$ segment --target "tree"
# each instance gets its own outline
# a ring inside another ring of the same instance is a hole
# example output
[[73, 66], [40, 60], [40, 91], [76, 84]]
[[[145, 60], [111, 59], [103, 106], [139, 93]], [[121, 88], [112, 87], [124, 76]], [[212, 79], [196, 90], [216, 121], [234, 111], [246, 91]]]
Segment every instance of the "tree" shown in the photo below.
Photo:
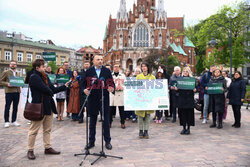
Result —
[[196, 69], [197, 74], [201, 74], [205, 69], [204, 63], [205, 59], [205, 55], [200, 55], [202, 56], [197, 56], [196, 61], [197, 59], [195, 67]]
[[56, 64], [56, 61], [49, 61], [48, 64], [48, 66], [50, 66], [53, 72], [56, 73], [57, 68], [58, 68]]
[[179, 66], [180, 64], [180, 63], [177, 57], [173, 55], [169, 55], [171, 56], [168, 56], [166, 64], [167, 66], [167, 71], [170, 75], [171, 76], [174, 70], [175, 65], [176, 66]]
[[167, 61], [168, 56], [168, 52], [167, 49], [162, 50], [152, 49], [150, 50], [149, 51], [149, 55], [142, 60], [146, 62], [150, 65], [150, 66], [152, 69], [153, 70], [157, 70], [159, 65], [161, 64], [165, 65]]

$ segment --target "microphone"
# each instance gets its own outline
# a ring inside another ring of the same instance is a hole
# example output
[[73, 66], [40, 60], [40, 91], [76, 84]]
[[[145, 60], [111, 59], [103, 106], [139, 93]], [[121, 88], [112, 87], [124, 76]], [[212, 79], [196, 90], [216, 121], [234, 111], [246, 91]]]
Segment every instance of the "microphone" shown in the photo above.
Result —
[[97, 82], [97, 76], [96, 75], [92, 78], [90, 78], [94, 81], [92, 81], [92, 85], [95, 84], [96, 80]]
[[76, 78], [76, 80], [79, 80], [77, 81], [81, 80], [81, 76], [79, 74]]

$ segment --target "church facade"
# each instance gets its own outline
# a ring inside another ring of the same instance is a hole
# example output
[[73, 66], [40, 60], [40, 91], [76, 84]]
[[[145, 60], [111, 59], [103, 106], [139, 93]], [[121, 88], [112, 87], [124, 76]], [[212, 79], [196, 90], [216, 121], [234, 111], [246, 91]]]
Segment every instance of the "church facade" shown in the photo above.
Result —
[[[128, 69], [132, 70], [139, 66], [143, 59], [151, 53], [150, 51], [155, 50], [159, 52], [165, 50], [168, 55], [175, 55], [180, 60], [181, 66], [190, 66], [193, 72], [194, 71], [195, 59], [194, 44], [183, 34], [184, 30], [184, 17], [168, 17], [164, 7], [164, 0], [158, 0], [157, 8], [155, 0], [137, 0], [137, 4], [133, 4], [133, 10], [127, 12], [126, 7], [126, 0], [120, 0], [120, 7], [117, 13], [117, 17], [114, 18], [110, 15], [103, 42], [103, 46], [104, 62], [112, 66], [117, 63], [119, 63], [123, 69]], [[175, 33], [181, 34], [177, 37]]]

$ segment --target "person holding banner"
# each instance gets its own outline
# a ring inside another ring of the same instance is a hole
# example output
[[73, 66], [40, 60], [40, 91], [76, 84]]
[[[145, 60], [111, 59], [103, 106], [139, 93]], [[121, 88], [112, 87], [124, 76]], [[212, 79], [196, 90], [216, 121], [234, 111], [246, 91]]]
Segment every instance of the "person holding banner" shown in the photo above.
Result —
[[[194, 126], [195, 125], [194, 106], [194, 92], [196, 92], [196, 87], [195, 89], [196, 84], [195, 79], [189, 77], [193, 77], [192, 72], [189, 67], [185, 67], [183, 70], [182, 75], [180, 78], [184, 78], [187, 79], [185, 84], [188, 86], [191, 85], [191, 82], [195, 84], [192, 84], [192, 86], [188, 87], [182, 87], [182, 89], [179, 85], [179, 83], [177, 80], [177, 102], [178, 112], [180, 120], [180, 125], [183, 126], [183, 129], [180, 134], [185, 135], [183, 134], [189, 135], [190, 133], [190, 126]], [[194, 80], [192, 81], [187, 80], [190, 79], [189, 78]]]
[[72, 113], [72, 120], [75, 121], [79, 120], [78, 115], [80, 111], [80, 101], [79, 97], [80, 89], [79, 81], [77, 80], [78, 72], [79, 71], [75, 70], [73, 72], [73, 76], [70, 80], [70, 86], [69, 84], [70, 90], [70, 94], [69, 101], [67, 109], [67, 113]]
[[176, 117], [177, 113], [176, 112], [177, 108], [176, 103], [177, 99], [176, 98], [177, 82], [177, 80], [181, 75], [181, 68], [179, 66], [175, 66], [174, 69], [174, 73], [170, 79], [169, 85], [170, 91], [170, 116], [172, 113], [173, 118], [172, 123], [175, 123], [176, 121]]
[[12, 60], [9, 65], [10, 69], [5, 71], [1, 74], [0, 83], [0, 84], [4, 86], [5, 90], [5, 103], [4, 118], [5, 122], [4, 127], [7, 128], [10, 126], [9, 117], [11, 103], [13, 102], [12, 122], [12, 125], [15, 126], [20, 126], [20, 124], [16, 121], [17, 117], [18, 107], [20, 95], [20, 87], [15, 87], [11, 85], [10, 81], [10, 77], [16, 76], [16, 74], [17, 62]]
[[[143, 111], [135, 111], [135, 113], [138, 117], [139, 134], [139, 138], [141, 139], [143, 138], [148, 139], [149, 137], [148, 131], [149, 127], [150, 119], [150, 114], [155, 112], [153, 111], [155, 110], [145, 110]], [[149, 80], [156, 79], [154, 75], [151, 74], [151, 69], [147, 63], [142, 63], [141, 65], [142, 73], [137, 76], [136, 79], [139, 80]]]
[[[66, 97], [66, 91], [61, 91], [63, 92], [60, 92], [56, 94], [57, 108], [58, 115], [57, 116], [58, 121], [63, 121], [64, 105]], [[66, 75], [66, 71], [63, 67], [59, 67], [57, 70], [57, 73], [56, 74]], [[63, 86], [65, 84], [63, 83], [56, 83], [57, 87]]]
[[27, 155], [28, 159], [33, 160], [36, 158], [34, 154], [34, 149], [36, 137], [41, 126], [43, 126], [43, 135], [44, 149], [45, 147], [44, 153], [47, 154], [59, 154], [61, 153], [57, 151], [52, 148], [51, 147], [50, 140], [50, 136], [52, 128], [53, 120], [53, 114], [55, 106], [52, 96], [56, 93], [60, 92], [61, 91], [65, 91], [67, 86], [68, 86], [68, 83], [62, 86], [58, 87], [54, 87], [54, 86], [50, 81], [50, 80], [45, 72], [45, 66], [44, 68], [45, 61], [42, 59], [36, 59], [32, 64], [32, 65], [34, 69], [34, 73], [31, 75], [29, 83], [32, 97], [32, 103], [43, 103], [43, 108], [44, 116], [42, 120], [38, 121], [31, 121], [31, 123], [28, 134], [28, 150]]
[[[158, 123], [161, 124], [162, 122], [162, 118], [164, 110], [156, 110], [155, 118], [155, 122], [158, 124]], [[165, 77], [164, 78], [164, 73], [163, 69], [158, 69], [158, 71], [156, 75], [156, 79], [164, 79]]]
[[208, 94], [209, 94], [210, 99], [209, 104], [211, 109], [213, 120], [213, 124], [209, 127], [212, 128], [216, 127], [216, 120], [218, 114], [218, 118], [219, 122], [217, 128], [219, 129], [223, 128], [222, 122], [223, 118], [223, 114], [225, 110], [225, 93], [227, 90], [226, 81], [224, 77], [222, 76], [222, 72], [218, 69], [217, 69], [213, 71], [213, 75], [209, 82], [208, 86], [204, 89], [206, 89]]
[[235, 120], [235, 123], [231, 127], [240, 128], [241, 124], [241, 106], [243, 103], [245, 97], [246, 91], [246, 85], [244, 80], [242, 77], [242, 76], [241, 72], [237, 71], [236, 71], [232, 80], [232, 82], [229, 88], [229, 93], [228, 91], [227, 97], [229, 100], [229, 104], [233, 105], [232, 106], [233, 111]]

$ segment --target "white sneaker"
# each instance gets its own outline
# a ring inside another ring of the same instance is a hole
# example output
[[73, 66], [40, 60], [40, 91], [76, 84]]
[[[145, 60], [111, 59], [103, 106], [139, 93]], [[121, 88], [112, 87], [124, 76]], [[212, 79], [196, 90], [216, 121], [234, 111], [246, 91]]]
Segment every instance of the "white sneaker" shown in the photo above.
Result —
[[4, 127], [6, 128], [10, 127], [10, 123], [9, 122], [5, 122]]
[[29, 126], [31, 123], [30, 119], [27, 123]]
[[20, 123], [15, 122], [13, 122], [12, 125], [17, 127], [22, 125], [18, 124]]
[[206, 124], [207, 122], [206, 118], [205, 120], [204, 118], [202, 124]]

